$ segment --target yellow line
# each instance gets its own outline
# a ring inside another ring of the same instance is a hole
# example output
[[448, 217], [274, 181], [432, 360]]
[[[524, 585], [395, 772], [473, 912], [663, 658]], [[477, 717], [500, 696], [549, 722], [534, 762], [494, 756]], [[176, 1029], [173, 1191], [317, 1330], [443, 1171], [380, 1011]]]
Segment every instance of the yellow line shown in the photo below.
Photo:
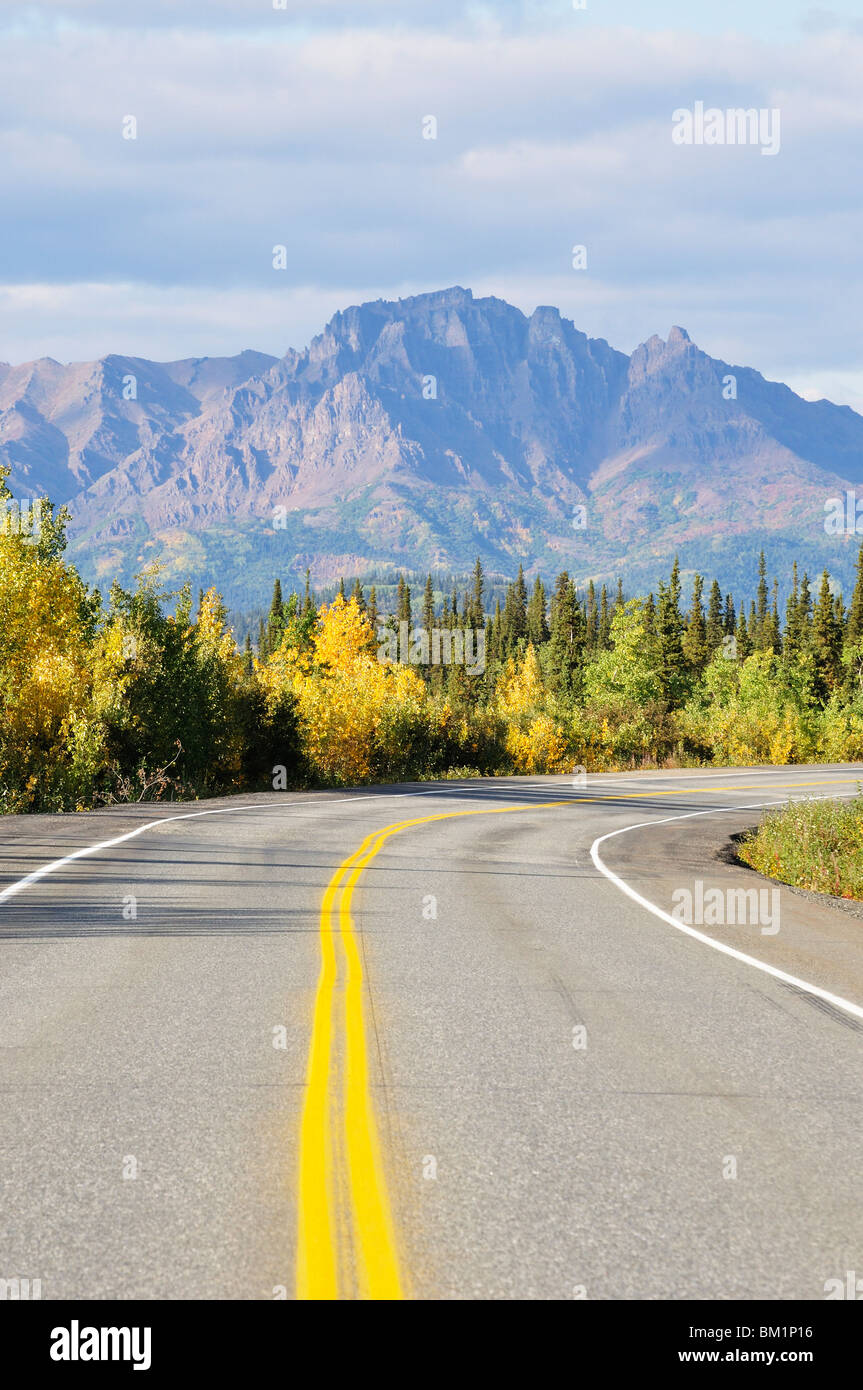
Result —
[[339, 912], [340, 931], [347, 963], [344, 1012], [346, 1042], [345, 1063], [345, 1133], [360, 1297], [378, 1300], [397, 1300], [403, 1297], [395, 1239], [376, 1121], [370, 1092], [363, 1006], [363, 969], [350, 911], [353, 889], [364, 868], [379, 850], [386, 837], [379, 837], [368, 854], [354, 866], [343, 892]]
[[[362, 874], [390, 837], [414, 827], [446, 819], [573, 806], [700, 792], [752, 792], [752, 784], [746, 787], [710, 787], [662, 789], [602, 797], [581, 797], [552, 802], [441, 813], [401, 821], [372, 832], [338, 868], [325, 891], [320, 914], [321, 969], [316, 993], [304, 1104], [301, 1122], [298, 1207], [297, 1297], [301, 1299], [328, 1300], [339, 1298], [338, 1257], [338, 1221], [333, 1127], [338, 1099], [342, 1100], [351, 1207], [350, 1216], [357, 1262], [357, 1282], [361, 1298], [393, 1301], [404, 1297], [381, 1146], [371, 1093], [363, 1002], [364, 974], [351, 912], [353, 891]], [[344, 1076], [341, 1091], [333, 1084], [335, 1070], [333, 1005], [338, 981], [334, 908], [339, 893], [338, 935], [345, 957], [344, 1019]], [[817, 782], [768, 783], [768, 789], [846, 784], [858, 779], [848, 777]]]
[[333, 903], [345, 872], [373, 836], [369, 836], [357, 852], [339, 868], [324, 893], [320, 917], [321, 968], [316, 995], [300, 1137], [297, 1278], [297, 1297], [309, 1300], [329, 1300], [338, 1298], [336, 1225], [330, 1079], [333, 1066], [333, 1032], [332, 1005], [337, 979], [337, 966], [332, 918]]
[[328, 920], [335, 888], [332, 884], [327, 890], [321, 914], [321, 941], [322, 961], [315, 1004], [300, 1141], [297, 1295], [302, 1299], [333, 1299], [337, 1297], [336, 1265], [333, 1238], [333, 1177], [332, 1146], [328, 1119], [329, 1089], [332, 1043], [332, 1017], [331, 1002], [336, 979], [336, 961], [332, 933], [323, 923]]

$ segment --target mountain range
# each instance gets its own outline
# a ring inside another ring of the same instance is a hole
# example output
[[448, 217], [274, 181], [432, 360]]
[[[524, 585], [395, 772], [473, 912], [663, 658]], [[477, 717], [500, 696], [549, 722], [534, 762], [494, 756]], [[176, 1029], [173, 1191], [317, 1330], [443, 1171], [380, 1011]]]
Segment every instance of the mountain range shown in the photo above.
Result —
[[697, 569], [739, 593], [751, 590], [759, 549], [784, 581], [793, 557], [812, 574], [826, 566], [847, 586], [858, 549], [854, 536], [825, 533], [825, 502], [863, 485], [863, 418], [847, 406], [807, 401], [753, 370], [711, 358], [679, 326], [638, 346], [630, 356], [580, 332], [552, 306], [527, 315], [505, 302], [457, 287], [392, 302], [376, 301], [339, 312], [306, 350], [277, 359], [260, 352], [166, 363], [113, 355], [82, 365], [43, 359], [20, 366], [0, 365], [0, 462], [10, 465], [12, 491], [23, 500], [46, 495], [71, 507], [70, 556], [87, 579], [104, 587], [115, 577], [126, 583], [146, 562], [161, 559], [169, 583], [217, 584], [232, 605], [263, 603], [277, 574], [288, 583], [310, 568], [315, 584], [371, 573], [467, 573], [479, 554], [489, 574], [512, 577], [521, 562], [528, 576], [568, 569], [580, 582], [623, 579], [628, 592], [647, 591], [678, 553], [684, 572]]

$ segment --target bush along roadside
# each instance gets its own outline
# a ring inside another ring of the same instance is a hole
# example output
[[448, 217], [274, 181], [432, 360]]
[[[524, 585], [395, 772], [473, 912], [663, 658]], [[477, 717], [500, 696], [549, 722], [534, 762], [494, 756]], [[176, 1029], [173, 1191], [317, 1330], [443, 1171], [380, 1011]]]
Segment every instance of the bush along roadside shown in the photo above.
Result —
[[796, 887], [832, 896], [863, 901], [863, 794], [850, 801], [820, 799], [793, 802], [779, 810], [766, 813], [758, 829], [740, 843], [738, 853], [741, 860], [764, 875]]

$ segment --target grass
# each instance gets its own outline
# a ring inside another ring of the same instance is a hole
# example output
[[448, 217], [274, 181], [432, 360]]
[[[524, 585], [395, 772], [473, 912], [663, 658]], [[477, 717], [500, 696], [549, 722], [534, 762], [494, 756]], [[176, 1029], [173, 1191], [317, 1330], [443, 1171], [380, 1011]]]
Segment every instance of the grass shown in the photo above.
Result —
[[739, 858], [763, 874], [790, 885], [838, 897], [863, 901], [863, 794], [853, 800], [847, 802], [825, 799], [795, 801], [779, 810], [765, 814], [758, 829], [739, 845]]

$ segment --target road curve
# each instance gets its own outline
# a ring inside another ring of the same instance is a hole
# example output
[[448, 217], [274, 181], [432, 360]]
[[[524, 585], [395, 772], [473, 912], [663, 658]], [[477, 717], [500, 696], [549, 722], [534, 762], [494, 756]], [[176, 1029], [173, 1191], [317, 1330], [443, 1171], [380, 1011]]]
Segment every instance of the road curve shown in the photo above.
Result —
[[[247, 796], [185, 806], [134, 806], [75, 816], [4, 817], [0, 834], [0, 1176], [0, 1278], [41, 1279], [43, 1298], [823, 1299], [825, 1283], [863, 1266], [859, 1141], [863, 1095], [863, 920], [764, 880], [716, 856], [731, 834], [757, 822], [761, 807], [801, 796], [853, 796], [863, 768], [825, 766], [597, 776], [580, 786], [563, 777], [493, 779], [340, 792]], [[728, 905], [755, 887], [767, 916], [728, 923]], [[698, 912], [711, 893], [726, 915]]]

